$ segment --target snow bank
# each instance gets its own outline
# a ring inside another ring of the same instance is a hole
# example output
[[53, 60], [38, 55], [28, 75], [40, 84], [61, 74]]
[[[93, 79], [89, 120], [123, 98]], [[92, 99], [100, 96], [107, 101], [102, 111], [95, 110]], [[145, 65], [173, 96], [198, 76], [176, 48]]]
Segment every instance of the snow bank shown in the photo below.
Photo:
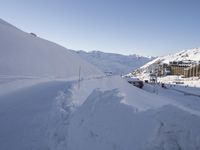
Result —
[[81, 76], [89, 76], [98, 75], [102, 73], [97, 69], [82, 59], [78, 56], [67, 49], [56, 44], [40, 38], [33, 36], [18, 29], [9, 24], [4, 21], [0, 20], [0, 75], [15, 76], [26, 76], [41, 77], [64, 78], [78, 77], [79, 73], [79, 69], [81, 66]]
[[28, 149], [36, 150], [45, 150], [49, 149], [49, 139], [48, 132], [50, 119], [50, 115], [52, 110], [55, 106], [52, 105], [59, 91], [63, 91], [67, 86], [66, 82], [55, 82], [50, 82], [42, 83], [24, 88], [8, 94], [4, 95], [0, 95], [0, 150], [30, 150]]
[[[114, 78], [101, 79], [93, 81], [83, 81], [80, 89], [76, 88], [72, 89], [72, 98], [76, 105], [77, 109], [73, 114], [68, 129], [67, 148], [71, 150], [80, 150], [84, 149], [91, 150], [93, 149], [98, 150], [120, 150], [122, 149], [127, 150], [131, 149], [148, 150], [164, 149], [169, 150], [173, 149], [176, 150], [180, 149], [184, 150], [193, 149], [198, 149], [200, 136], [200, 131], [198, 126], [200, 125], [199, 111], [193, 111], [167, 98], [146, 92], [129, 85], [123, 80], [116, 77]], [[79, 98], [80, 93], [84, 94]]]
[[21, 89], [6, 95], [0, 95], [0, 148], [5, 150], [14, 149], [18, 150], [33, 149], [41, 150], [45, 149], [54, 150], [103, 150], [127, 150], [132, 149], [147, 150], [166, 149], [164, 150], [179, 149], [186, 150], [190, 149], [195, 150], [200, 147], [200, 132], [199, 128], [200, 122], [200, 118], [199, 107], [194, 111], [162, 96], [156, 95], [137, 88], [127, 83], [127, 81], [119, 77], [113, 77], [101, 78], [99, 77], [81, 81], [79, 87], [77, 81], [57, 81], [42, 83], [26, 88]]
[[[113, 77], [103, 78], [98, 79], [84, 80], [80, 83], [80, 87], [79, 89], [77, 85], [73, 87], [72, 92], [72, 98], [74, 102], [77, 106], [82, 105], [89, 95], [96, 89], [100, 89], [101, 91], [105, 91], [109, 90], [118, 89], [119, 93], [118, 94], [123, 97], [122, 101], [121, 102], [134, 107], [137, 108], [137, 111], [143, 111], [143, 110], [156, 108], [161, 106], [167, 104], [167, 102], [152, 94], [144, 91], [128, 83], [127, 83], [126, 79], [122, 79], [121, 77], [115, 76]], [[147, 99], [151, 98], [151, 100], [150, 101]]]
[[[103, 92], [96, 89], [87, 99], [83, 105], [75, 112], [73, 118], [72, 116], [71, 122], [69, 128], [69, 142], [68, 149], [73, 150], [78, 150], [85, 149], [90, 150], [94, 149], [99, 150], [105, 149], [103, 150], [127, 149], [140, 149], [144, 143], [146, 138], [150, 137], [153, 131], [154, 130], [150, 130], [155, 126], [155, 122], [150, 120], [152, 119], [147, 115], [141, 116], [131, 107], [125, 104], [121, 103], [122, 97], [118, 96], [118, 90], [112, 90]], [[148, 122], [148, 126], [145, 126], [146, 122]]]

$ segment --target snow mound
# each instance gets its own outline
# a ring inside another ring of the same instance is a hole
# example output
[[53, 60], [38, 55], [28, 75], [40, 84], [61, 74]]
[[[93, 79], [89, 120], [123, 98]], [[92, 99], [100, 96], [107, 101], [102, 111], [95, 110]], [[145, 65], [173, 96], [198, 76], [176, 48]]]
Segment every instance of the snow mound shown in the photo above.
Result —
[[[174, 102], [170, 99], [152, 94], [128, 85], [126, 82], [118, 78], [111, 78], [109, 79], [105, 79], [95, 80], [100, 84], [89, 84], [90, 80], [82, 84], [82, 88], [71, 94], [75, 94], [78, 95], [85, 90], [85, 96], [79, 97], [74, 97], [73, 100], [77, 104], [78, 108], [75, 111], [70, 119], [68, 130], [67, 128], [68, 137], [66, 141], [67, 149], [74, 150], [80, 150], [84, 149], [91, 150], [93, 149], [98, 150], [127, 150], [131, 149], [146, 150], [158, 150], [162, 149], [169, 150], [173, 149], [176, 150], [198, 149], [200, 145], [199, 142], [200, 134], [199, 126], [200, 124], [199, 113], [195, 114]], [[85, 85], [89, 85], [87, 89], [85, 89]]]
[[[148, 130], [154, 125], [150, 121], [151, 119], [147, 116], [140, 117], [135, 115], [135, 110], [131, 107], [122, 103], [121, 104], [122, 97], [118, 96], [118, 90], [112, 90], [103, 92], [95, 89], [86, 101], [74, 115], [72, 119], [71, 118], [71, 123], [69, 129], [69, 145], [68, 149], [73, 150], [78, 150], [85, 149], [90, 150], [94, 149], [99, 150], [105, 149], [103, 150], [132, 149], [136, 149], [140, 148], [145, 138], [150, 136], [152, 130]], [[149, 127], [143, 127], [145, 126], [144, 122], [149, 120]], [[137, 129], [144, 129], [142, 132]]]
[[2, 20], [0, 20], [0, 75], [15, 76], [27, 76], [42, 77], [65, 78], [70, 78], [78, 76], [79, 68], [81, 65], [81, 76], [89, 76], [101, 74], [101, 72], [97, 69], [82, 59], [78, 56], [67, 49], [54, 43], [48, 41], [37, 37], [32, 35], [33, 34], [26, 33], [9, 24]]
[[20, 150], [32, 149], [35, 150], [41, 150], [45, 149], [52, 150], [114, 150], [127, 150], [131, 149], [142, 150], [158, 150], [162, 149], [167, 150], [197, 150], [200, 146], [200, 128], [199, 107], [194, 111], [190, 111], [193, 109], [175, 102], [167, 98], [156, 95], [137, 88], [129, 84], [124, 80], [117, 77], [110, 77], [106, 78], [97, 78], [81, 81], [80, 86], [75, 81], [54, 81], [38, 84], [6, 95], [0, 96], [0, 145], [0, 149], [7, 150], [13, 149]]

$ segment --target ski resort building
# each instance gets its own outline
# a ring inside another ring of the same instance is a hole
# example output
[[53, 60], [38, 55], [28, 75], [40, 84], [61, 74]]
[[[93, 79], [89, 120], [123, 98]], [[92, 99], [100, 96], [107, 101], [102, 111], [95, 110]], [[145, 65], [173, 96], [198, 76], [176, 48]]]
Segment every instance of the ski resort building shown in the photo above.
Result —
[[[168, 66], [164, 66], [163, 68], [163, 72], [165, 72], [166, 68], [171, 71], [169, 73], [169, 74], [174, 75], [181, 75], [186, 78], [191, 77], [200, 77], [200, 62], [192, 61], [172, 61], [174, 62], [170, 62]], [[167, 74], [161, 74], [164, 76]]]
[[191, 67], [192, 63], [193, 62], [187, 61], [172, 61], [174, 62], [170, 62], [169, 65], [171, 69], [171, 75], [183, 75], [186, 73], [184, 73], [187, 68]]
[[197, 64], [193, 64], [189, 67], [184, 70], [184, 76], [185, 78], [194, 77], [200, 77], [200, 62], [195, 63]]
[[169, 65], [165, 63], [161, 65], [159, 65], [158, 72], [158, 76], [164, 76], [171, 75], [171, 69]]
[[191, 77], [200, 77], [200, 62], [194, 61], [190, 61], [191, 60], [187, 61], [175, 61], [169, 62], [169, 64], [164, 63], [162, 64], [154, 64], [154, 67], [152, 67], [153, 69], [149, 72], [155, 76], [162, 77], [160, 76], [175, 75], [180, 75], [186, 78]]

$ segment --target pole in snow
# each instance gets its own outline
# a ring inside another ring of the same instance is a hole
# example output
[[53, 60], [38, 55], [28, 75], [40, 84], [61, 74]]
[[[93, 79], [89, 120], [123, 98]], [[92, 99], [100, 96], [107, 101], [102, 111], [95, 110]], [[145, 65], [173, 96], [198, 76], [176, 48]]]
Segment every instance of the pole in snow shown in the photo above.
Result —
[[81, 77], [81, 64], [79, 67], [79, 74], [78, 85], [78, 89], [80, 89], [80, 85]]

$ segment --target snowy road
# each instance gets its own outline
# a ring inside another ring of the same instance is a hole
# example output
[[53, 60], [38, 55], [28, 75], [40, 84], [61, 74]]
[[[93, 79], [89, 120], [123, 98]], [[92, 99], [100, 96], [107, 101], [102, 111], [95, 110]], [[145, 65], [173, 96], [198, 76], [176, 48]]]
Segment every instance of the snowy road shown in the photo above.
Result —
[[48, 119], [52, 109], [52, 104], [59, 91], [62, 91], [69, 88], [72, 84], [70, 83], [55, 81], [53, 82], [43, 83], [24, 89], [19, 90], [9, 94], [0, 97], [0, 150], [29, 150], [33, 149], [42, 150], [48, 149], [48, 141], [47, 128], [49, 120]]
[[148, 84], [145, 84], [144, 89], [146, 91], [153, 93], [155, 92], [155, 94], [165, 97], [170, 98], [168, 99], [172, 100], [172, 104], [174, 101], [174, 104], [178, 106], [180, 108], [197, 115], [200, 116], [200, 97], [197, 96], [187, 95], [182, 92], [178, 91], [177, 89], [171, 88], [170, 87], [165, 89], [166, 88], [160, 88], [162, 87], [158, 85], [156, 86]]
[[172, 87], [174, 88], [170, 88], [170, 90], [173, 90], [184, 94], [185, 95], [191, 96], [200, 97], [200, 89], [198, 88], [192, 88], [195, 90], [191, 91], [191, 89], [185, 88], [183, 90], [183, 86], [181, 89], [180, 87], [176, 88]]

